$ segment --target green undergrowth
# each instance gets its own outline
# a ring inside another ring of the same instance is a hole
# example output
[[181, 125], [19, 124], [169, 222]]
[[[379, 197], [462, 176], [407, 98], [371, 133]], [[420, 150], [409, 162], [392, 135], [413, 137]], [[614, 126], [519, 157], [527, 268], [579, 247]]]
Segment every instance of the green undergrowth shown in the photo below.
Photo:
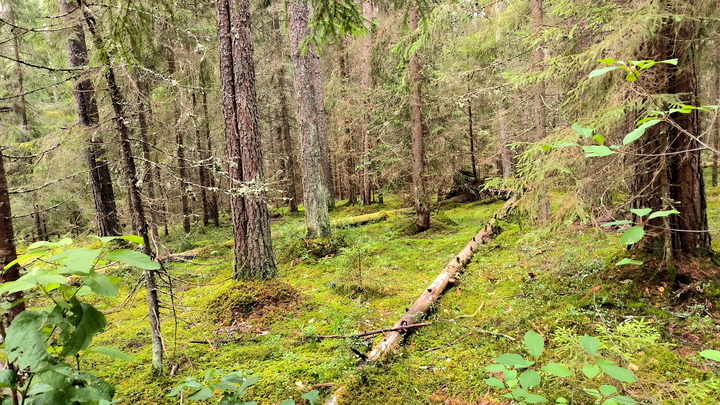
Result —
[[[268, 283], [230, 281], [233, 260], [230, 228], [208, 227], [205, 232], [166, 241], [169, 251], [194, 250], [192, 261], [167, 263], [171, 284], [161, 280], [162, 326], [166, 351], [166, 375], [154, 376], [150, 369], [150, 340], [143, 289], [136, 289], [139, 274], [121, 269], [111, 270], [123, 279], [121, 291], [128, 299], [98, 304], [108, 313], [108, 330], [97, 338], [98, 345], [120, 348], [133, 357], [131, 364], [96, 356], [84, 357], [81, 364], [117, 386], [117, 396], [122, 404], [176, 404], [178, 399], [164, 396], [187, 376], [199, 377], [209, 367], [229, 371], [251, 370], [261, 379], [248, 390], [248, 397], [261, 405], [277, 403], [290, 397], [302, 404], [301, 395], [317, 385], [323, 399], [340, 385], [348, 386], [344, 404], [508, 404], [501, 392], [483, 383], [491, 374], [484, 368], [502, 353], [522, 353], [522, 336], [531, 329], [546, 339], [546, 349], [539, 361], [563, 363], [572, 369], [587, 361], [576, 339], [586, 334], [600, 339], [602, 355], [636, 373], [639, 383], [619, 385], [622, 392], [644, 403], [710, 404], [720, 397], [719, 365], [696, 354], [701, 350], [720, 348], [719, 314], [714, 305], [720, 297], [718, 274], [709, 261], [685, 261], [678, 265], [683, 285], [668, 286], [655, 260], [646, 257], [646, 265], [614, 267], [614, 263], [634, 252], [623, 249], [615, 233], [580, 223], [551, 229], [533, 227], [516, 218], [501, 223], [504, 232], [488, 244], [481, 247], [455, 286], [442, 297], [426, 325], [407, 337], [404, 346], [380, 363], [358, 369], [359, 354], [366, 354], [380, 338], [326, 338], [330, 335], [349, 335], [392, 326], [445, 266], [502, 206], [502, 202], [484, 205], [451, 203], [434, 212], [432, 229], [415, 235], [413, 212], [400, 211], [397, 203], [386, 197], [387, 205], [376, 207], [341, 205], [331, 213], [334, 220], [386, 210], [387, 217], [358, 226], [335, 228], [332, 240], [304, 240], [302, 215], [286, 215], [273, 221], [273, 238], [281, 277]], [[593, 404], [593, 398], [581, 391], [581, 374], [576, 370], [571, 378], [550, 379], [535, 391], [551, 399], [562, 396], [574, 403]], [[720, 213], [713, 207], [709, 211], [711, 227], [720, 227]], [[719, 206], [717, 193], [709, 197], [711, 207]]]

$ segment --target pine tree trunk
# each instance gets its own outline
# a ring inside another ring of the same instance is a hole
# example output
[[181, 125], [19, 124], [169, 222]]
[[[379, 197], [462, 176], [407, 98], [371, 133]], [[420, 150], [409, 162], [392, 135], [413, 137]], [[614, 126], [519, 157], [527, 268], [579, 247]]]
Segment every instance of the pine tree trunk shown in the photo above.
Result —
[[297, 164], [292, 144], [290, 123], [289, 108], [286, 92], [285, 66], [283, 62], [278, 72], [278, 85], [280, 112], [278, 132], [279, 142], [282, 147], [283, 158], [281, 161], [281, 167], [283, 174], [282, 184], [286, 194], [285, 198], [287, 198], [290, 212], [298, 212], [298, 193], [296, 188], [297, 182], [296, 170]]
[[198, 175], [200, 187], [200, 198], [202, 210], [202, 219], [203, 227], [208, 226], [210, 222], [209, 203], [207, 193], [209, 185], [207, 169], [205, 159], [206, 153], [202, 141], [205, 137], [204, 130], [205, 124], [202, 119], [198, 120], [198, 117], [202, 117], [199, 111], [196, 92], [192, 92], [193, 121], [195, 129], [195, 148], [197, 152], [197, 156], [200, 163], [198, 166]]
[[[25, 98], [24, 82], [24, 78], [22, 66], [20, 62], [20, 41], [19, 41], [21, 34], [19, 29], [15, 27], [11, 27], [11, 33], [13, 37], [13, 47], [18, 80], [18, 90], [19, 94], [18, 99], [18, 108], [21, 118], [21, 126], [23, 130], [27, 131], [28, 129], [27, 106]], [[15, 24], [15, 12], [11, 7], [9, 10], [9, 21], [11, 24]]]
[[[720, 40], [716, 40], [714, 46], [715, 78], [714, 83], [716, 100], [720, 100]], [[710, 132], [711, 144], [716, 151], [720, 146], [720, 119], [716, 116], [714, 123], [714, 130]], [[711, 184], [714, 188], [718, 186], [718, 155], [715, 153], [712, 154], [712, 177]]]
[[297, 119], [300, 135], [300, 146], [303, 186], [304, 205], [308, 238], [329, 237], [331, 233], [328, 209], [330, 202], [330, 191], [327, 186], [329, 179], [326, 178], [324, 167], [329, 158], [321, 145], [322, 139], [316, 118], [318, 107], [316, 84], [314, 78], [315, 66], [310, 59], [316, 58], [313, 44], [308, 44], [308, 48], [304, 54], [300, 47], [302, 41], [311, 34], [308, 25], [308, 20], [310, 13], [309, 7], [305, 0], [290, 0], [288, 8], [291, 54], [291, 58], [294, 68], [294, 85], [298, 112]]
[[[370, 163], [371, 158], [370, 153], [371, 143], [369, 130], [370, 120], [369, 109], [371, 106], [369, 98], [372, 86], [371, 67], [372, 46], [373, 46], [372, 36], [369, 31], [363, 39], [360, 64], [361, 70], [361, 88], [363, 92], [365, 112], [362, 116], [360, 123], [361, 145], [360, 149], [362, 164], [362, 202], [364, 206], [368, 206], [372, 203], [371, 194]], [[362, 2], [363, 18], [369, 21], [372, 19], [372, 0], [367, 0]], [[371, 25], [368, 21], [365, 26], [370, 30]]]
[[[103, 45], [103, 41], [97, 33], [95, 19], [90, 13], [87, 7], [83, 7], [83, 12], [86, 24], [93, 37], [95, 45], [101, 52], [100, 56], [104, 67], [105, 78], [108, 86], [110, 99], [115, 115], [114, 119], [119, 137], [121, 152], [128, 190], [132, 220], [135, 228], [144, 241], [143, 252], [150, 257], [154, 257], [144, 212], [140, 190], [137, 184], [137, 173], [130, 141], [130, 131], [126, 124], [127, 119], [124, 109], [125, 101], [117, 83], [111, 59]], [[162, 373], [163, 365], [163, 349], [159, 318], [159, 303], [155, 278], [155, 272], [146, 270], [144, 275], [149, 313], [149, 320], [151, 333], [152, 367], [156, 373]]]
[[[430, 200], [426, 191], [424, 181], [424, 147], [422, 121], [422, 102], [421, 85], [422, 81], [419, 58], [416, 52], [412, 52], [409, 56], [410, 102], [411, 131], [412, 145], [413, 171], [412, 170], [415, 204], [417, 215], [416, 226], [419, 233], [430, 228]], [[414, 32], [418, 29], [419, 18], [417, 6], [412, 6], [410, 10], [409, 18], [408, 22], [410, 30]]]
[[476, 158], [475, 151], [475, 138], [473, 124], [472, 101], [469, 97], [467, 101], [468, 103], [467, 107], [468, 121], [469, 143], [471, 162], [471, 167], [474, 180], [473, 181], [478, 185], [480, 180], [479, 181], [477, 170]]
[[141, 78], [136, 82], [139, 90], [138, 99], [138, 124], [142, 146], [142, 151], [144, 172], [142, 180], [142, 192], [147, 198], [147, 206], [150, 212], [150, 219], [149, 228], [153, 242], [153, 246], [157, 247], [158, 229], [158, 211], [155, 199], [154, 168], [150, 146], [151, 144], [149, 134], [148, 121], [148, 117], [151, 113], [151, 104], [149, 83]]
[[[175, 139], [177, 147], [176, 155], [178, 171], [178, 184], [180, 196], [183, 230], [185, 234], [191, 233], [191, 216], [188, 195], [188, 175], [186, 166], [187, 162], [185, 158], [184, 133], [184, 128], [181, 128], [181, 115], [179, 107], [180, 100], [175, 98], [173, 103], [174, 107], [173, 112], [174, 125], [172, 127], [175, 133]], [[168, 74], [170, 78], [175, 74], [176, 68], [176, 63], [174, 54], [171, 49], [166, 48], [168, 67]], [[177, 97], [176, 93], [174, 96]]]
[[[121, 231], [118, 218], [112, 181], [101, 138], [95, 132], [87, 142], [87, 146], [84, 153], [88, 169], [90, 183], [95, 207], [97, 236], [113, 236], [120, 235]], [[75, 98], [80, 126], [88, 128], [98, 125], [99, 117], [94, 88], [90, 78], [73, 80], [73, 93]], [[83, 67], [88, 65], [89, 60], [84, 31], [82, 25], [78, 24], [73, 27], [67, 46], [69, 63], [71, 67]], [[79, 7], [75, 0], [59, 0], [60, 11], [63, 15], [68, 15]]]
[[[673, 251], [695, 256], [709, 252], [711, 242], [708, 230], [704, 184], [701, 162], [701, 150], [695, 137], [700, 135], [698, 114], [696, 110], [688, 114], [673, 113], [670, 117], [678, 126], [659, 124], [649, 128], [638, 146], [638, 155], [644, 155], [636, 160], [636, 174], [631, 190], [633, 194], [638, 196], [634, 202], [634, 207], [644, 207], [656, 210], [676, 208], [680, 214], [648, 221], [647, 227], [665, 230], [664, 250], [665, 258], [669, 263]], [[677, 66], [669, 65], [657, 66], [651, 83], [661, 92], [679, 95], [685, 104], [697, 105], [697, 80], [694, 57], [695, 51], [689, 41], [694, 33], [695, 23], [686, 18], [681, 21], [668, 23], [659, 33], [659, 38], [652, 46], [654, 53], [651, 59], [662, 60], [677, 58], [680, 62]], [[674, 274], [668, 273], [670, 283], [674, 283]]]
[[[3, 283], [17, 280], [20, 276], [21, 267], [17, 264], [5, 269], [8, 264], [17, 259], [15, 239], [7, 180], [4, 165], [4, 159], [0, 153], [0, 264], [4, 270], [0, 274], [0, 283]], [[26, 308], [22, 302], [13, 306], [6, 312], [3, 325], [5, 329], [16, 316]], [[2, 295], [2, 302], [13, 303], [23, 298], [22, 291], [9, 294]]]
[[268, 209], [265, 201], [263, 165], [257, 114], [253, 52], [250, 30], [250, 9], [249, 0], [242, 0], [232, 3], [228, 0], [216, 0], [219, 51], [227, 150], [228, 168], [231, 184], [230, 198], [236, 254], [234, 277], [240, 279], [273, 279], [277, 273], [272, 250]]
[[211, 190], [208, 201], [208, 211], [210, 219], [212, 219], [215, 226], [219, 228], [219, 216], [218, 195], [214, 173], [214, 167], [213, 150], [210, 129], [210, 115], [208, 110], [207, 93], [207, 89], [210, 85], [209, 75], [213, 74], [207, 71], [212, 68], [208, 64], [207, 60], [203, 60], [200, 67], [201, 71], [200, 78], [200, 84], [203, 90], [201, 94], [202, 117], [201, 126], [204, 141], [207, 145], [202, 155], [203, 161], [203, 166], [206, 171], [208, 184]]
[[[543, 0], [530, 0], [531, 22], [531, 31], [534, 37], [538, 38], [538, 42], [533, 49], [533, 72], [537, 73], [542, 72], [542, 63], [544, 59], [544, 43], [539, 39], [542, 35], [541, 29], [543, 22], [543, 9], [542, 11]], [[545, 97], [545, 84], [542, 79], [538, 79], [535, 86], [535, 93], [533, 97], [534, 111], [535, 141], [540, 141], [546, 137], [546, 111], [544, 99]], [[544, 188], [539, 190], [538, 215], [541, 222], [546, 222], [550, 216], [550, 200], [547, 192]]]

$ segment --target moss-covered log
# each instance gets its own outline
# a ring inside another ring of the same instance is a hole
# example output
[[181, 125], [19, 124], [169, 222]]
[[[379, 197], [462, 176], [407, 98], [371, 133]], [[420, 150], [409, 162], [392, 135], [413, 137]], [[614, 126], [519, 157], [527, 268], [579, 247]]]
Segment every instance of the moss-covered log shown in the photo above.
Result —
[[[483, 228], [443, 269], [433, 282], [426, 288], [422, 294], [406, 312], [393, 326], [394, 331], [387, 333], [384, 337], [372, 350], [361, 364], [363, 366], [378, 360], [399, 346], [407, 331], [403, 326], [416, 324], [430, 313], [432, 306], [446, 290], [450, 286], [456, 282], [455, 278], [469, 263], [477, 247], [486, 243], [497, 233], [496, 221], [502, 218], [514, 203], [514, 199], [510, 199], [500, 210]], [[325, 403], [325, 405], [337, 405], [346, 388], [341, 385]]]

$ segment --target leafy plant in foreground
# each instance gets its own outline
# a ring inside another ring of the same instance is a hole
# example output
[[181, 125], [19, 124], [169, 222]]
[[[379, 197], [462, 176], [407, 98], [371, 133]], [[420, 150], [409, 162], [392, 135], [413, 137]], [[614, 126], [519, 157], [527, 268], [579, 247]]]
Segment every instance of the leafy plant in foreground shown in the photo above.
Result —
[[31, 245], [28, 252], [9, 264], [6, 268], [20, 262], [32, 261], [26, 274], [17, 280], [0, 285], [0, 294], [22, 291], [27, 295], [35, 290], [51, 304], [43, 308], [23, 311], [12, 322], [5, 333], [3, 351], [14, 369], [0, 370], [0, 387], [12, 389], [12, 395], [0, 395], [2, 403], [26, 403], [56, 405], [81, 404], [110, 404], [114, 393], [114, 387], [87, 371], [80, 370], [80, 359], [91, 353], [98, 353], [122, 360], [131, 361], [130, 357], [118, 350], [107, 347], [91, 347], [93, 337], [104, 330], [107, 324], [105, 316], [93, 306], [79, 300], [90, 293], [113, 298], [118, 292], [118, 278], [105, 275], [97, 271], [97, 267], [114, 261], [149, 270], [159, 269], [159, 265], [144, 254], [128, 249], [109, 249], [108, 243], [118, 238], [142, 244], [142, 238], [132, 236], [99, 238], [103, 247], [96, 249], [82, 248], [68, 249], [73, 240], [65, 238], [57, 242], [37, 242]]
[[[174, 397], [179, 395], [186, 400], [193, 401], [201, 401], [212, 398], [218, 393], [221, 395], [218, 405], [257, 405], [254, 401], [246, 401], [242, 398], [247, 396], [247, 389], [257, 383], [259, 376], [249, 376], [252, 371], [231, 372], [224, 375], [224, 370], [208, 369], [203, 374], [203, 378], [199, 381], [194, 377], [189, 377], [185, 379], [183, 383], [178, 384], [167, 396]], [[310, 405], [315, 405], [319, 392], [315, 389], [302, 395], [302, 398], [308, 400]], [[294, 400], [288, 398], [277, 405], [295, 405]], [[188, 395], [183, 397], [184, 390], [190, 391]]]
[[[499, 356], [494, 359], [496, 363], [485, 367], [490, 372], [499, 373], [498, 377], [491, 377], [484, 380], [487, 385], [507, 392], [502, 396], [517, 401], [518, 405], [544, 403], [549, 401], [546, 397], [530, 392], [533, 388], [538, 387], [542, 384], [543, 378], [540, 372], [559, 378], [572, 377], [573, 373], [567, 365], [556, 363], [548, 363], [538, 369], [534, 361], [527, 360], [519, 354], [507, 353]], [[617, 365], [613, 362], [596, 355], [600, 346], [600, 341], [596, 338], [585, 335], [578, 340], [580, 344], [595, 361], [582, 365], [581, 372], [588, 380], [592, 380], [598, 376], [604, 374], [620, 382], [629, 383], [637, 382], [635, 375], [630, 371]], [[638, 403], [628, 396], [618, 395], [618, 388], [612, 385], [603, 384], [596, 388], [581, 388], [582, 391], [602, 402], [603, 405], [628, 405]], [[545, 342], [541, 335], [533, 331], [528, 331], [524, 337], [524, 344], [526, 349], [536, 361], [543, 353]], [[558, 397], [555, 404], [565, 404], [569, 401], [563, 397]]]

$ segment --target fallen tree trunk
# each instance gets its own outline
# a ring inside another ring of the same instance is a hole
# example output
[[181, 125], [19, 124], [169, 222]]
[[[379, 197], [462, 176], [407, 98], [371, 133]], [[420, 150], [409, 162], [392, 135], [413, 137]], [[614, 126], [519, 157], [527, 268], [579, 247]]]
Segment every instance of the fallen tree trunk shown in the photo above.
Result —
[[[478, 245], [483, 245], [495, 235], [497, 220], [503, 218], [514, 202], [514, 198], [505, 203], [501, 209], [483, 228], [444, 268], [434, 281], [427, 287], [423, 293], [398, 321], [392, 327], [393, 331], [385, 335], [383, 339], [377, 344], [367, 356], [366, 360], [361, 363], [361, 367], [378, 360], [398, 346], [407, 332], [403, 327], [417, 323], [428, 315], [432, 306], [452, 283], [456, 282], [455, 276], [468, 265]], [[345, 391], [345, 387], [341, 385], [325, 403], [325, 405], [337, 405], [339, 400]]]

